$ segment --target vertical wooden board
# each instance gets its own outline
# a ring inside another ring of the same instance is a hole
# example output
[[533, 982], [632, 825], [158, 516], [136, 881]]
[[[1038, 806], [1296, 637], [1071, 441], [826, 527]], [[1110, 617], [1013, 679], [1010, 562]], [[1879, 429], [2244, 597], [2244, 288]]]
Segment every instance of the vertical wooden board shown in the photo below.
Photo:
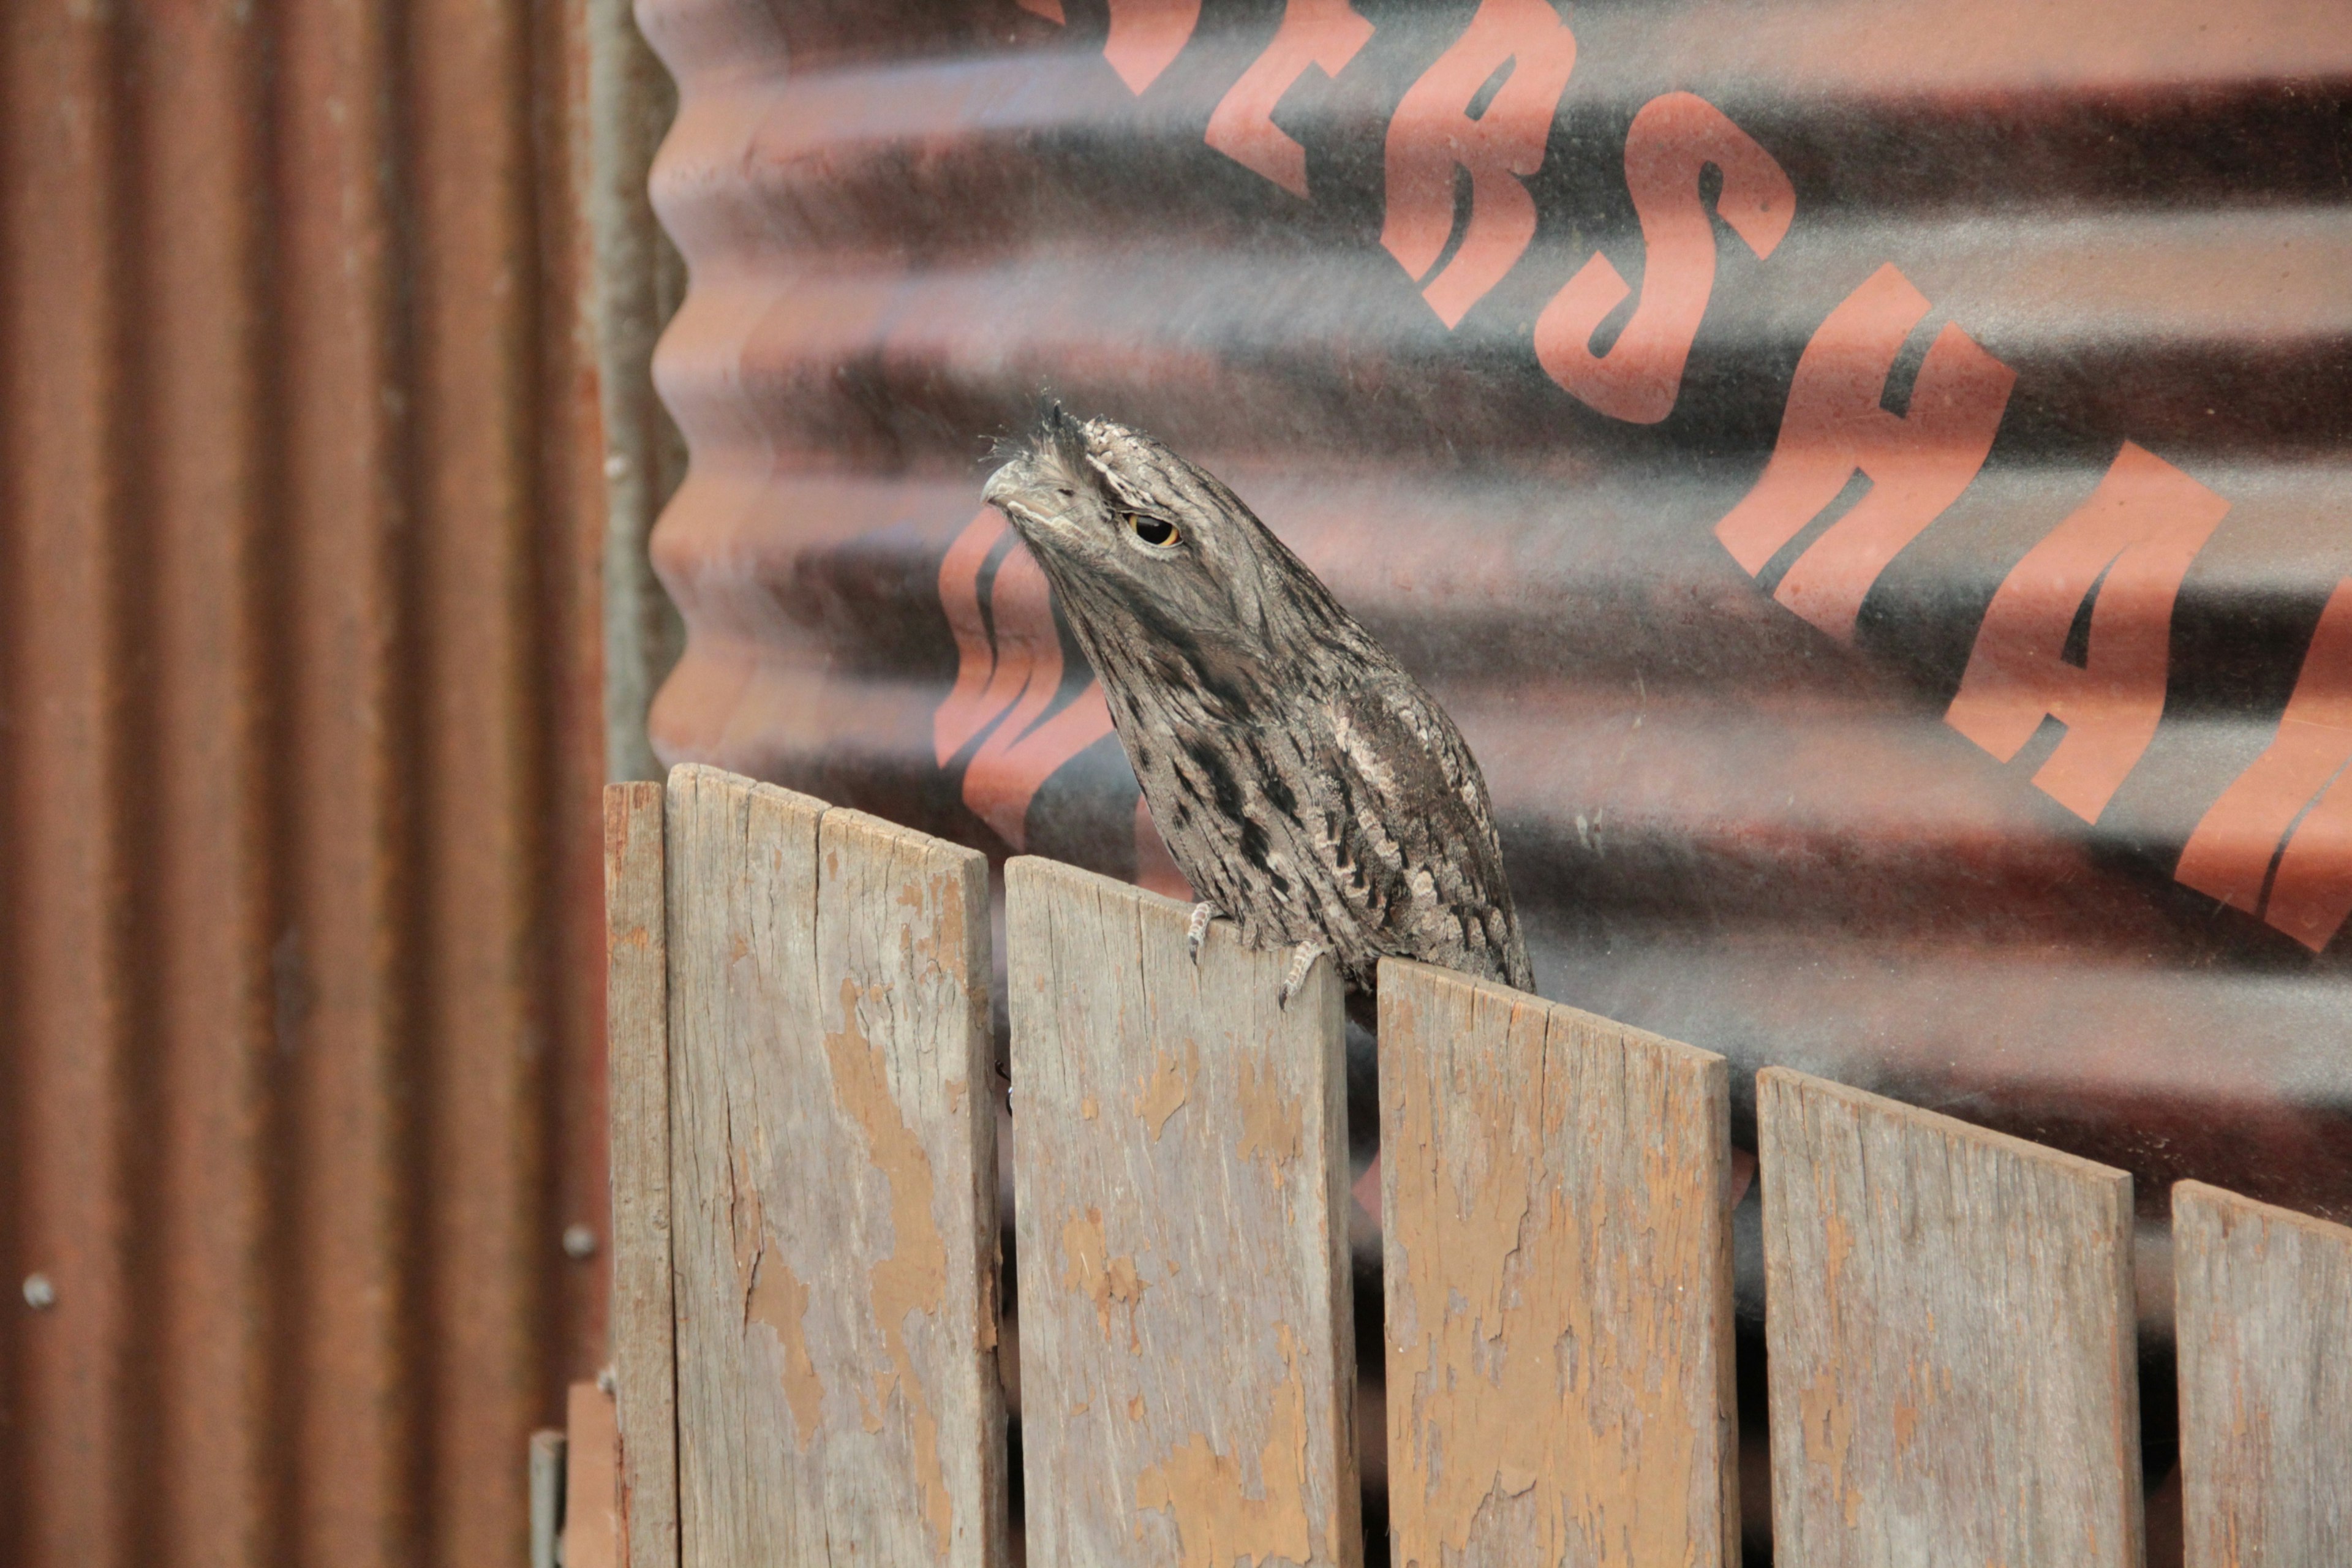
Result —
[[670, 1194], [669, 1035], [663, 787], [656, 783], [612, 784], [604, 791], [607, 945], [606, 1011], [609, 1051], [611, 1170], [614, 1251], [612, 1320], [618, 1426], [624, 1440], [622, 1493], [629, 1568], [677, 1568], [677, 1553], [675, 1380]]
[[[807, 1321], [819, 1371], [844, 1385], [826, 1401], [825, 1510], [837, 1544], [845, 1523], [871, 1531], [862, 1550], [881, 1562], [996, 1563], [1004, 1555], [1003, 1415], [995, 1363], [998, 1237], [987, 869], [983, 855], [856, 812], [835, 808], [821, 822], [816, 973], [822, 1055], [805, 1081], [803, 1127], [831, 1122], [833, 1136], [777, 1151], [775, 1170], [811, 1223], [780, 1234], [778, 1260], [809, 1281], [849, 1272], [848, 1289], [813, 1302]], [[866, 1165], [855, 1188], [840, 1179], [861, 1157]], [[868, 1436], [877, 1414], [887, 1412], [883, 1432]]]
[[[772, 1148], [784, 1129], [785, 1080], [813, 1042], [816, 842], [822, 803], [698, 766], [677, 767], [668, 780], [667, 837], [670, 946], [672, 1247], [675, 1274], [681, 1562], [692, 1566], [725, 1564], [750, 1542], [772, 1543], [764, 1557], [799, 1561], [806, 1523], [787, 1496], [786, 1454], [798, 1458], [813, 1432], [796, 1430], [777, 1408], [787, 1394], [807, 1406], [814, 1376], [800, 1322], [807, 1284], [770, 1267], [762, 1279], [757, 1243], [769, 1228], [749, 1200], [758, 1193], [752, 1156]], [[750, 1228], [755, 1250], [739, 1256], [740, 1228]]]
[[683, 1558], [689, 1568], [749, 1562], [990, 1564], [1002, 1559], [1002, 1416], [994, 1377], [992, 1123], [989, 1113], [984, 862], [979, 855], [706, 767], [675, 770], [669, 794], [674, 1203]]
[[2132, 1286], [2132, 1188], [2126, 1173], [1780, 1068], [1758, 1079], [1767, 1268], [1767, 1315], [1776, 1553], [1812, 1568], [1841, 1564], [2000, 1564], [2003, 1568], [2138, 1568], [2143, 1534]]
[[2284, 1568], [2285, 1564], [2352, 1563], [2352, 1230], [2198, 1183], [2180, 1183], [2172, 1191], [2187, 1568]]
[[1415, 963], [1384, 961], [1380, 981], [1390, 1500], [1394, 1560], [1402, 1567], [1552, 1568], [1559, 1564], [1736, 1565], [1738, 1542], [1726, 1065], [1721, 1058], [1492, 984]]
[[1346, 1137], [1339, 981], [1324, 961], [1286, 1009], [1276, 1000], [1288, 953], [1244, 951], [1228, 924], [1214, 925], [1196, 967], [1186, 951], [1187, 906], [1054, 862], [1019, 858], [1006, 868], [1027, 1548], [1038, 1568], [1088, 1568], [1104, 1563], [1226, 1568], [1231, 1563], [1353, 1565], [1362, 1557], [1352, 1407], [1354, 1368], [1345, 1221]]
[[593, 1382], [579, 1382], [568, 1388], [562, 1561], [564, 1568], [622, 1568], [619, 1479], [616, 1471], [619, 1445], [614, 1398]]
[[563, 1429], [541, 1428], [531, 1435], [529, 1447], [530, 1542], [528, 1561], [530, 1568], [558, 1568], [562, 1494], [565, 1482], [566, 1435]]

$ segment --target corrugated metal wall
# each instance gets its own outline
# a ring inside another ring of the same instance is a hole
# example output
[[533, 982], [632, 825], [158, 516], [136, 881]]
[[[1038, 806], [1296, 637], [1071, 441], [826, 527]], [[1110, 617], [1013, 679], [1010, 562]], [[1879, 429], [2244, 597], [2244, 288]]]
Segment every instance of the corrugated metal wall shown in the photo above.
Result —
[[605, 767], [598, 606], [604, 516], [596, 378], [584, 352], [581, 20], [559, 0], [9, 0], [0, 38], [0, 1562], [37, 1568], [182, 1563], [491, 1564], [523, 1559], [525, 1437], [603, 1358], [604, 1264], [564, 1257], [562, 1227], [604, 1215], [597, 793]]
[[682, 109], [656, 174], [656, 205], [694, 271], [656, 375], [692, 446], [692, 474], [655, 539], [691, 639], [653, 715], [658, 749], [772, 778], [1000, 853], [1022, 847], [1152, 880], [1169, 869], [1085, 668], [1054, 621], [1042, 577], [978, 497], [989, 438], [1026, 424], [1040, 389], [1154, 431], [1227, 479], [1453, 711], [1485, 767], [1542, 991], [1729, 1055], [1741, 1070], [1782, 1062], [2127, 1166], [2152, 1219], [2184, 1174], [2338, 1217], [2352, 1213], [2352, 940], [2351, 719], [2352, 34], [2342, 0], [640, 0], [648, 36], [679, 76]]

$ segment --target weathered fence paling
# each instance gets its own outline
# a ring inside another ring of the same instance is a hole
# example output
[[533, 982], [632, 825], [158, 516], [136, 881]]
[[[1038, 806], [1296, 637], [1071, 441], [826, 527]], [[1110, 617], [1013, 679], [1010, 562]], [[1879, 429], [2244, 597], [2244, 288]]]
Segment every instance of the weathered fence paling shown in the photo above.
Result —
[[1352, 1403], [1355, 1367], [1347, 1239], [1347, 1141], [1340, 987], [1328, 962], [1318, 962], [1286, 1008], [1276, 1001], [1287, 954], [1243, 950], [1228, 924], [1213, 924], [1196, 964], [1187, 950], [1187, 906], [1065, 865], [1020, 858], [1006, 868], [1027, 1554], [1034, 1568], [1122, 1563], [1222, 1568], [1239, 1560], [1349, 1568], [1362, 1560]]
[[1777, 1068], [1759, 1075], [1776, 1547], [1809, 1566], [1950, 1563], [2138, 1567], [2143, 1528], [2133, 1300], [2131, 1180], [2124, 1172]]
[[[714, 769], [679, 768], [667, 784], [609, 790], [606, 832], [622, 1547], [632, 1568], [822, 1561], [992, 1568], [1009, 1563], [997, 1338], [994, 1121], [987, 1028], [985, 864], [972, 852]], [[1287, 953], [1246, 952], [1221, 922], [1194, 963], [1182, 905], [1055, 862], [1026, 858], [1006, 868], [1027, 1562], [1039, 1567], [1360, 1564], [1340, 988], [1325, 963], [1286, 1008], [1276, 997]], [[1391, 1513], [1398, 1564], [1736, 1564], [1738, 1548], [1729, 1244], [1728, 1068], [1722, 1058], [1489, 984], [1395, 962], [1381, 977], [1381, 1115]], [[2119, 1171], [1778, 1068], [1759, 1076], [1776, 1550], [1804, 1564], [2138, 1565], [2143, 1550], [2129, 1178]], [[2352, 1232], [2187, 1183], [2174, 1192], [2189, 1568], [2352, 1562]]]
[[2257, 1564], [2352, 1563], [2352, 1231], [2198, 1183], [2183, 1182], [2172, 1191], [2187, 1568], [2252, 1568]]
[[985, 867], [981, 856], [810, 798], [698, 767], [674, 772], [667, 801], [672, 1245], [675, 1269], [678, 1494], [686, 1563], [825, 1562], [830, 1540], [856, 1543], [866, 1561], [969, 1565], [1002, 1560], [1003, 1423], [994, 1360], [996, 1220], [986, 976]]
[[1389, 960], [1380, 969], [1380, 1026], [1391, 1519], [1397, 1562], [1518, 1568], [1538, 1563], [1726, 1565], [1738, 1561], [1726, 1065], [1723, 1058], [1491, 984], [1423, 965]]
[[671, 1250], [668, 971], [664, 786], [652, 782], [609, 785], [605, 794], [605, 879], [607, 921], [607, 1016], [614, 1257], [612, 1312], [617, 1412], [623, 1444], [621, 1486], [626, 1552], [632, 1564], [676, 1564], [677, 1556], [675, 1321]]

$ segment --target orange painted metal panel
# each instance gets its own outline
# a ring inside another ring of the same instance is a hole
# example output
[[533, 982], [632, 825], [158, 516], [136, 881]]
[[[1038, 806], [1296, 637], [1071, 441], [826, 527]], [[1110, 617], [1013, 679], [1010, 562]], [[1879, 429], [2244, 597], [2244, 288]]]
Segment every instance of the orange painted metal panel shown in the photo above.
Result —
[[604, 1231], [600, 879], [602, 506], [595, 363], [584, 336], [583, 21], [569, 5], [34, 0], [0, 25], [0, 1560], [15, 1564], [519, 1563], [525, 1550], [524, 1441], [605, 1357], [603, 1247], [566, 1255], [565, 1226]]
[[131, 930], [117, 892], [128, 873], [131, 831], [125, 629], [133, 571], [117, 525], [125, 505], [122, 247], [111, 194], [121, 173], [121, 118], [110, 89], [117, 40], [100, 16], [60, 1], [12, 6], [5, 18], [8, 280], [6, 369], [10, 684], [42, 700], [11, 703], [8, 901], [11, 1209], [17, 1256], [37, 1258], [56, 1301], [47, 1311], [10, 1313], [11, 1460], [27, 1482], [27, 1509], [8, 1522], [30, 1560], [128, 1568], [135, 1545], [130, 1521], [113, 1506], [131, 1475], [135, 1437], [127, 1406], [134, 1345], [130, 1050], [143, 999], [129, 966]]
[[269, 680], [284, 586], [273, 559], [282, 542], [268, 495], [268, 328], [260, 293], [267, 215], [259, 187], [268, 148], [249, 111], [262, 66], [252, 31], [226, 5], [183, 4], [158, 10], [123, 38], [135, 80], [126, 237], [142, 340], [131, 361], [143, 464], [134, 462], [151, 564], [136, 618], [147, 626], [139, 689], [151, 694], [134, 736], [144, 786], [136, 862], [152, 869], [133, 907], [153, 1001], [148, 1085], [133, 1111], [160, 1133], [142, 1174], [154, 1187], [148, 1212], [148, 1355], [134, 1374], [152, 1379], [152, 1425], [142, 1459], [160, 1494], [141, 1524], [138, 1556], [247, 1563], [273, 1554], [291, 1451], [273, 1394], [278, 1334], [289, 1319], [268, 1285], [283, 1250], [273, 1223], [277, 1007], [270, 954], [286, 913], [269, 827], [281, 805]]

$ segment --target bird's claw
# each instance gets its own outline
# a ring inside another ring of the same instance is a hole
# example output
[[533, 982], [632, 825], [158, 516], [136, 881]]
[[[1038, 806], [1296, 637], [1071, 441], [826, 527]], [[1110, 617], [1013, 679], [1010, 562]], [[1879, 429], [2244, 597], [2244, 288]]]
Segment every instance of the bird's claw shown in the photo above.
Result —
[[1222, 913], [1214, 905], [1202, 900], [1192, 907], [1188, 923], [1187, 939], [1189, 955], [1196, 968], [1212, 922]]
[[1293, 951], [1292, 961], [1278, 992], [1278, 1006], [1284, 1009], [1303, 986], [1315, 961], [1329, 951], [1325, 946], [1313, 942], [1300, 942]]

